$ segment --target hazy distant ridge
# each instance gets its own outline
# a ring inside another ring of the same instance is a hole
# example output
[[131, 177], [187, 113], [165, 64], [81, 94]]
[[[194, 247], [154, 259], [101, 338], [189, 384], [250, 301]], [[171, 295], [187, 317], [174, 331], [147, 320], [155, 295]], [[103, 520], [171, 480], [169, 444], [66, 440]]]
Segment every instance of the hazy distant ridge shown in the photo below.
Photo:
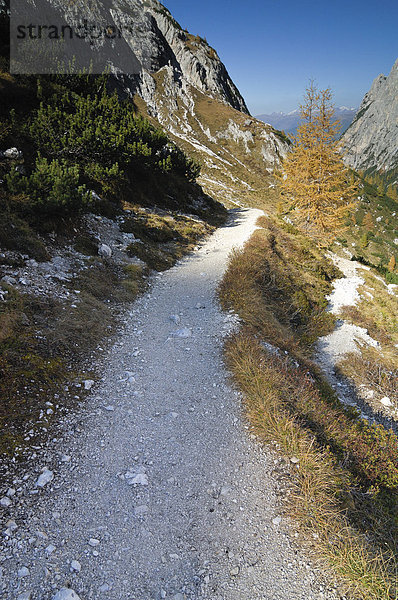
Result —
[[[295, 133], [300, 121], [300, 113], [299, 109], [297, 109], [288, 113], [278, 112], [274, 112], [270, 114], [265, 114], [257, 115], [256, 118], [270, 124], [275, 128], [279, 130], [283, 130], [287, 133]], [[336, 108], [335, 114], [337, 119], [341, 121], [342, 127], [342, 131], [346, 130], [352, 122], [357, 111], [357, 108], [348, 108], [343, 106], [343, 107]]]

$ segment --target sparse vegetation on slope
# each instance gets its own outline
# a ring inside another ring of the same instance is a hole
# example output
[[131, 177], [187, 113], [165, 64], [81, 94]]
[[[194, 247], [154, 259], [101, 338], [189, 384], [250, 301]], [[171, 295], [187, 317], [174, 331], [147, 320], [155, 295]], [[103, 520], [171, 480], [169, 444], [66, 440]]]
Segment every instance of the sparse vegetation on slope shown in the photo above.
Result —
[[[262, 123], [210, 97], [194, 88], [190, 90], [193, 102], [193, 109], [187, 106], [179, 96], [174, 97], [164, 69], [152, 75], [156, 85], [155, 96], [160, 105], [157, 119], [165, 128], [170, 130], [173, 138], [181, 147], [201, 165], [200, 183], [209, 194], [220, 199], [228, 206], [239, 204], [251, 206], [263, 206], [270, 203], [276, 203], [275, 179], [273, 175], [274, 168], [279, 166], [281, 158], [289, 142], [281, 133], [273, 130], [271, 126]], [[140, 112], [155, 123], [144, 101], [137, 95], [134, 100]]]
[[337, 240], [342, 246], [348, 248], [358, 261], [375, 268], [388, 283], [398, 283], [398, 274], [396, 266], [391, 270], [390, 259], [397, 254], [398, 242], [398, 202], [396, 196], [397, 186], [387, 186], [382, 183], [383, 179], [376, 176], [368, 177], [361, 173], [359, 177], [360, 193], [358, 205], [351, 219], [346, 222], [347, 229]]

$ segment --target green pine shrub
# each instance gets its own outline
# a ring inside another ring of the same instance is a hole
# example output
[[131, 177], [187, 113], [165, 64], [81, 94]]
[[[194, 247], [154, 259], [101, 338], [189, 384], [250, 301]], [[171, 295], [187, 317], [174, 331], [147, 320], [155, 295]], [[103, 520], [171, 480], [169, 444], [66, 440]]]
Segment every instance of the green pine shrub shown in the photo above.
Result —
[[84, 185], [79, 185], [80, 177], [80, 170], [78, 165], [70, 165], [65, 159], [48, 161], [46, 158], [39, 156], [36, 161], [35, 168], [29, 177], [22, 175], [14, 169], [6, 177], [7, 186], [10, 193], [16, 195], [25, 195], [29, 197], [32, 209], [44, 214], [71, 213], [80, 212], [91, 204], [91, 195]]
[[152, 126], [148, 120], [136, 114], [131, 102], [120, 100], [115, 92], [112, 96], [104, 90], [99, 93], [83, 96], [68, 91], [60, 96], [56, 95], [47, 103], [42, 102], [29, 128], [29, 133], [39, 153], [48, 158], [66, 159], [83, 164], [99, 165], [104, 169], [113, 169], [112, 176], [118, 175], [122, 180], [125, 172], [131, 176], [133, 170], [155, 170], [166, 173], [173, 172], [193, 183], [199, 174], [200, 166], [168, 139], [164, 132]]

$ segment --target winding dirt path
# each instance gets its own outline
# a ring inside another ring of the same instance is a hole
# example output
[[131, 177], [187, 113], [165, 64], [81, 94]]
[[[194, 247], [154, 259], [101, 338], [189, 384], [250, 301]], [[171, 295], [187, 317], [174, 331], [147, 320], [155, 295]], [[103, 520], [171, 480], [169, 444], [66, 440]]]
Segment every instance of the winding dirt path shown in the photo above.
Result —
[[93, 388], [86, 417], [78, 431], [72, 428], [59, 456], [43, 477], [51, 480], [41, 488], [35, 487], [37, 472], [20, 485], [4, 513], [1, 564], [2, 599], [69, 600], [80, 596], [81, 600], [156, 600], [160, 598], [224, 600], [295, 600], [336, 599], [336, 593], [323, 585], [321, 576], [289, 539], [285, 518], [280, 517], [276, 477], [280, 464], [251, 438], [242, 419], [239, 394], [232, 388], [222, 358], [223, 337], [237, 322], [233, 315], [221, 313], [214, 294], [232, 248], [241, 245], [253, 232], [260, 210], [233, 210], [229, 224], [217, 231], [197, 252], [156, 278], [150, 292], [133, 305], [124, 329], [104, 366], [102, 380]]

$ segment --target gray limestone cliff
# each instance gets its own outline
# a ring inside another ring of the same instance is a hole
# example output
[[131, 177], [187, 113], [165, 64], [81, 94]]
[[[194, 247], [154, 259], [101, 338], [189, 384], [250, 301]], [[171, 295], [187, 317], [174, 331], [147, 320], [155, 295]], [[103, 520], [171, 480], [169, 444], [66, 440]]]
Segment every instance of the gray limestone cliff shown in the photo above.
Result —
[[[99, 61], [102, 55], [103, 61], [127, 91], [138, 93], [147, 99], [151, 92], [149, 77], [164, 67], [170, 67], [173, 84], [184, 94], [184, 84], [189, 85], [219, 101], [247, 114], [248, 112], [245, 102], [214, 49], [201, 36], [194, 36], [183, 30], [167, 9], [158, 0], [91, 0], [89, 5], [82, 0], [66, 3], [60, 0], [35, 0], [39, 13], [48, 17], [49, 13], [66, 18], [68, 25], [80, 27], [83, 19], [107, 29], [112, 28], [123, 33], [122, 39], [117, 39], [109, 56], [109, 40], [101, 38], [89, 45], [95, 45]], [[152, 106], [153, 112], [156, 113], [156, 107]], [[17, 0], [26, 4], [27, 0]]]
[[[202, 169], [201, 185], [211, 196], [235, 202], [235, 198], [264, 197], [272, 194], [275, 187], [272, 178], [273, 171], [278, 167], [288, 148], [288, 140], [269, 125], [251, 118], [245, 102], [215, 50], [202, 37], [192, 35], [181, 27], [166, 8], [156, 0], [98, 0], [65, 2], [61, 0], [34, 0], [35, 7], [40, 5], [40, 14], [45, 14], [50, 21], [66, 21], [72, 28], [79, 29], [85, 19], [90, 26], [94, 23], [105, 31], [109, 29], [124, 32], [113, 46], [103, 37], [96, 41], [90, 40], [95, 61], [100, 65], [106, 65], [111, 74], [110, 82], [122, 96], [132, 99], [139, 113], [161, 126], [176, 143], [200, 162]], [[83, 49], [82, 57], [86, 61], [87, 39], [82, 43]], [[25, 3], [32, 0], [15, 0]], [[99, 74], [103, 70], [92, 70]]]
[[364, 98], [353, 122], [342, 137], [343, 147], [347, 163], [355, 169], [360, 170], [374, 169], [384, 172], [388, 172], [398, 167], [398, 61], [397, 59], [388, 77], [380, 74], [374, 81], [371, 88]]

